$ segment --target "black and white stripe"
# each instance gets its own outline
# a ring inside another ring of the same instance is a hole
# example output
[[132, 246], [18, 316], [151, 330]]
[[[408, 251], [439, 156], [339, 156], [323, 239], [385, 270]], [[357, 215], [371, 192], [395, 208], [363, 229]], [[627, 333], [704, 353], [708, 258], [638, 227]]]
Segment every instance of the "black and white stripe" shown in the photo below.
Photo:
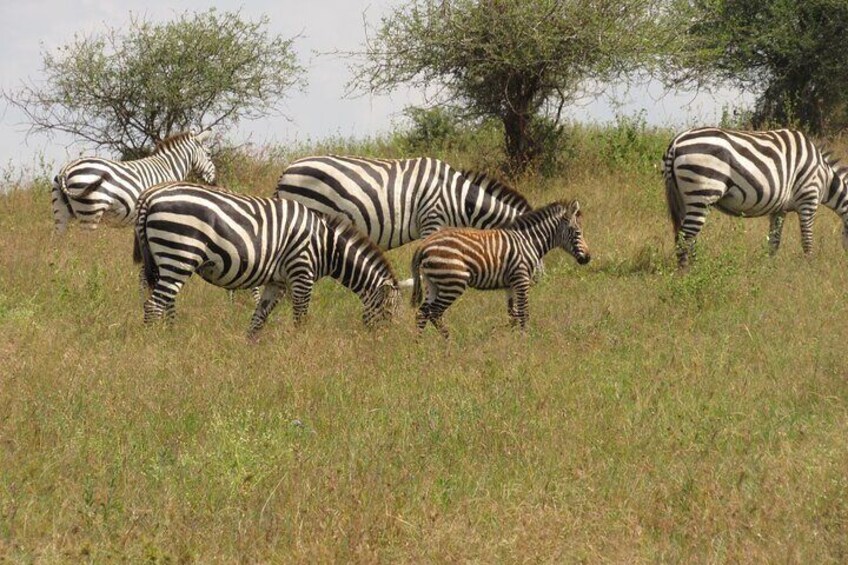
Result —
[[391, 317], [397, 297], [397, 282], [389, 264], [375, 244], [348, 223], [319, 215], [299, 203], [283, 199], [243, 196], [188, 183], [170, 183], [147, 190], [140, 199], [136, 230], [135, 260], [143, 260], [147, 284], [153, 291], [144, 306], [145, 321], [172, 316], [176, 297], [185, 282], [195, 272], [212, 284], [229, 289], [244, 289], [265, 286], [247, 332], [252, 336], [263, 326], [267, 317], [286, 291], [290, 292], [294, 307], [295, 322], [300, 322], [306, 314], [315, 282], [326, 275], [334, 278], [358, 295], [364, 304], [364, 321], [366, 325]]
[[312, 209], [326, 214], [343, 217], [355, 225], [383, 249], [391, 249], [427, 236], [443, 226], [490, 228], [502, 225], [531, 209], [526, 199], [514, 190], [482, 173], [464, 173], [437, 159], [425, 158], [392, 160], [341, 156], [320, 156], [301, 159], [291, 164], [284, 172], [278, 183], [276, 196], [301, 202]]
[[216, 170], [204, 143], [212, 133], [208, 130], [197, 134], [187, 133], [177, 134], [161, 141], [151, 156], [142, 159], [129, 161], [114, 161], [95, 157], [79, 159], [65, 165], [54, 179], [52, 191], [52, 206], [56, 231], [63, 233], [72, 219], [78, 219], [83, 227], [94, 230], [104, 216], [116, 224], [129, 224], [134, 220], [138, 198], [143, 190], [163, 182], [184, 180], [193, 170], [208, 184], [215, 184]]
[[769, 244], [772, 254], [779, 248], [784, 219], [787, 212], [799, 213], [803, 250], [806, 255], [812, 252], [812, 226], [818, 206], [822, 204], [834, 210], [844, 220], [843, 243], [848, 249], [848, 191], [843, 170], [837, 166], [803, 133], [787, 129], [769, 131], [747, 132], [713, 128], [686, 130], [671, 141], [664, 158], [664, 172], [667, 200], [677, 244], [678, 261], [681, 267], [685, 267], [696, 238], [704, 225], [708, 209], [713, 206], [728, 214], [736, 216], [770, 216]]
[[534, 278], [534, 272], [541, 264], [543, 256], [557, 246], [572, 254], [580, 264], [589, 263], [590, 255], [582, 230], [579, 203], [575, 202], [556, 202], [521, 216], [508, 226], [499, 229], [483, 230], [464, 228], [446, 228], [438, 231], [424, 240], [412, 259], [412, 270], [414, 281], [412, 304], [418, 306], [417, 325], [420, 333], [429, 321], [447, 338], [448, 334], [441, 317], [447, 309], [468, 287], [480, 289], [507, 289], [508, 311], [512, 321], [524, 329], [529, 317], [527, 295]]

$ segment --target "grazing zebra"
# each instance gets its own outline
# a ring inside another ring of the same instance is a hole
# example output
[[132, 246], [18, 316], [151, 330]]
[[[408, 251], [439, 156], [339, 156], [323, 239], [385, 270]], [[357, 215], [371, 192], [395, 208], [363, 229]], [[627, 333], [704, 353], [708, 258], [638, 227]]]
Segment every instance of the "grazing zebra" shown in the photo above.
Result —
[[173, 315], [175, 297], [194, 271], [208, 282], [231, 290], [265, 286], [249, 326], [248, 336], [253, 338], [264, 324], [267, 317], [288, 289], [292, 295], [295, 322], [300, 323], [306, 314], [315, 282], [325, 276], [333, 277], [358, 295], [364, 304], [364, 323], [369, 325], [392, 316], [398, 293], [398, 284], [389, 264], [378, 247], [348, 223], [317, 214], [299, 203], [282, 199], [249, 197], [188, 183], [170, 183], [147, 190], [140, 199], [133, 259], [142, 262], [147, 284], [153, 291], [144, 305], [144, 322]]
[[507, 289], [508, 311], [513, 323], [525, 329], [528, 318], [528, 291], [533, 279], [533, 272], [541, 263], [542, 257], [557, 246], [572, 254], [581, 265], [589, 262], [590, 254], [583, 233], [581, 223], [582, 214], [577, 201], [559, 201], [518, 217], [509, 225], [499, 229], [485, 230], [466, 228], [445, 228], [427, 237], [412, 258], [412, 270], [414, 281], [412, 306], [420, 305], [417, 315], [417, 326], [420, 334], [429, 320], [446, 338], [449, 334], [441, 318], [448, 307], [469, 287], [480, 289]]
[[664, 173], [667, 201], [675, 235], [679, 267], [686, 267], [696, 238], [703, 226], [710, 205], [733, 216], [770, 216], [769, 245], [772, 254], [778, 251], [785, 214], [793, 211], [799, 213], [803, 252], [810, 255], [812, 249], [812, 226], [818, 206], [822, 204], [834, 210], [843, 220], [843, 245], [848, 249], [848, 190], [845, 170], [840, 168], [807, 137], [800, 132], [786, 129], [756, 132], [744, 132], [713, 128], [686, 130], [671, 141], [664, 157]]
[[72, 219], [78, 219], [83, 227], [95, 230], [104, 214], [114, 222], [120, 225], [131, 224], [135, 217], [136, 206], [140, 193], [145, 189], [163, 182], [184, 180], [193, 170], [207, 183], [215, 184], [216, 170], [204, 144], [211, 132], [207, 130], [197, 134], [183, 133], [171, 136], [159, 143], [152, 155], [142, 159], [130, 161], [115, 161], [92, 157], [80, 159], [66, 164], [54, 178], [52, 192], [52, 205], [55, 227], [58, 233], [63, 233]]
[[298, 201], [319, 212], [343, 217], [355, 225], [383, 249], [391, 249], [427, 236], [443, 226], [489, 228], [508, 223], [518, 215], [532, 210], [527, 200], [514, 190], [481, 173], [464, 173], [437, 159], [425, 158], [394, 160], [339, 156], [301, 158], [286, 168], [277, 185], [276, 196]]

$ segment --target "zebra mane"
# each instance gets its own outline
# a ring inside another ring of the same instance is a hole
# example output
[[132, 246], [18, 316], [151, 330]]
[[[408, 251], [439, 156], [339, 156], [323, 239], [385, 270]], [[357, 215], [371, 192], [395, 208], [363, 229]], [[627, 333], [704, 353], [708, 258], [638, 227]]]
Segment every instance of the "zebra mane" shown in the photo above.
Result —
[[173, 134], [158, 142], [157, 142], [152, 154], [158, 154], [189, 138], [193, 136], [192, 132], [182, 132]]
[[566, 199], [562, 199], [550, 203], [542, 207], [523, 214], [518, 216], [509, 224], [503, 226], [503, 229], [525, 229], [535, 225], [540, 221], [568, 209], [574, 200]]
[[841, 162], [840, 158], [835, 156], [833, 149], [825, 145], [817, 146], [826, 165], [830, 167], [834, 172], [842, 181], [843, 183], [848, 184], [848, 164]]
[[459, 170], [462, 177], [485, 192], [490, 194], [496, 197], [500, 200], [506, 200], [510, 204], [528, 211], [532, 210], [532, 207], [524, 196], [516, 189], [495, 177], [484, 172], [468, 170]]
[[361, 244], [373, 256], [378, 256], [382, 261], [394, 282], [397, 283], [397, 278], [389, 262], [382, 249], [354, 225], [344, 217], [332, 215], [328, 215], [316, 212], [324, 221], [328, 229], [343, 238], [352, 240]]

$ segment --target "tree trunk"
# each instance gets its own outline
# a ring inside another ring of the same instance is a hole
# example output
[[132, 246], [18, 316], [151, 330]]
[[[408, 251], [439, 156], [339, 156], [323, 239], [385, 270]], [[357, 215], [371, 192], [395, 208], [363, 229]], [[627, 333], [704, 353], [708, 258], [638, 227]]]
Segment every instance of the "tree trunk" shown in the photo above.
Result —
[[536, 144], [530, 127], [531, 117], [526, 107], [522, 108], [511, 108], [501, 117], [504, 126], [506, 151], [509, 162], [509, 173], [514, 174], [523, 172], [532, 160], [536, 153]]

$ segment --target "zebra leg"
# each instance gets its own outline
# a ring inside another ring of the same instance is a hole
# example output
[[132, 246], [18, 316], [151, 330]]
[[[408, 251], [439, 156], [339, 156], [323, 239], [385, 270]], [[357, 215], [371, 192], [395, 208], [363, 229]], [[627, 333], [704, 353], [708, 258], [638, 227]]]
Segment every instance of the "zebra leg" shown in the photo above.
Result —
[[529, 276], [521, 276], [511, 284], [511, 296], [513, 304], [510, 314], [512, 318], [513, 324], [517, 323], [522, 331], [525, 331], [529, 317], [528, 298], [528, 292], [531, 282]]
[[429, 306], [428, 311], [428, 319], [445, 339], [449, 338], [449, 332], [443, 321], [442, 317], [445, 312], [452, 304], [466, 289], [466, 280], [456, 281], [450, 287], [450, 292], [441, 289], [431, 302], [425, 302], [424, 306]]
[[770, 215], [770, 223], [768, 239], [769, 249], [771, 255], [775, 255], [779, 249], [785, 217], [785, 212], [777, 212]]
[[798, 209], [803, 252], [807, 256], [812, 255], [813, 237], [812, 229], [817, 209], [816, 203], [806, 203]]
[[150, 296], [145, 302], [143, 307], [144, 311], [144, 322], [149, 323], [164, 318], [169, 322], [173, 320], [175, 313], [175, 299], [185, 281], [188, 277], [175, 278], [161, 278], [155, 285]]
[[302, 324], [308, 312], [308, 309], [314, 285], [314, 279], [304, 277], [297, 280], [291, 281], [290, 287], [291, 295], [291, 299], [293, 304], [294, 320], [295, 325], [298, 326]]
[[144, 268], [142, 267], [139, 272], [139, 287], [140, 297], [143, 304], [150, 296], [151, 288], [148, 286]]
[[690, 255], [694, 257], [696, 239], [705, 224], [706, 216], [710, 206], [715, 200], [708, 202], [694, 202], [686, 205], [684, 214], [681, 222], [681, 226], [676, 238], [676, 249], [678, 261], [678, 266], [681, 270], [685, 270], [689, 266], [690, 260]]
[[[247, 335], [248, 339], [255, 340], [259, 331], [264, 325], [268, 316], [273, 310], [278, 303], [280, 299], [284, 294], [284, 287], [275, 283], [269, 283], [264, 288], [260, 295], [257, 305], [251, 320]], [[253, 292], [259, 289], [254, 287]]]
[[434, 303], [425, 302], [420, 307], [416, 316], [418, 335], [421, 335], [428, 321], [436, 328], [445, 339], [449, 339], [449, 332], [442, 318], [447, 306], [443, 307]]
[[51, 194], [55, 233], [61, 235], [66, 231], [67, 227], [73, 216], [71, 212], [70, 205], [67, 195], [62, 192], [58, 185], [54, 183]]

